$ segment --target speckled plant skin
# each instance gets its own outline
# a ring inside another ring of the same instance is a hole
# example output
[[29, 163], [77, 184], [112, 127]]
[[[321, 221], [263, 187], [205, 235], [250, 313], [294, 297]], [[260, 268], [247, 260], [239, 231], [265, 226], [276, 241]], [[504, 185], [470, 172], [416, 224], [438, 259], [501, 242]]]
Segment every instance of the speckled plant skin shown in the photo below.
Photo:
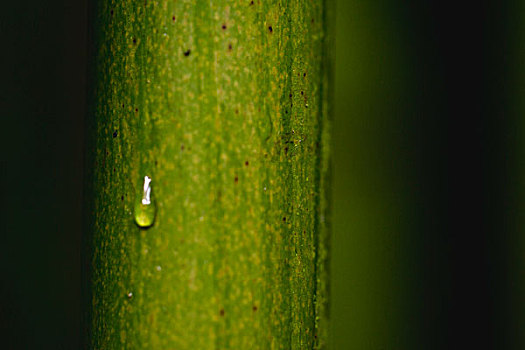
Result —
[[[93, 198], [89, 237], [90, 349], [303, 349], [326, 347], [327, 240], [325, 187], [328, 164], [328, 72], [326, 46], [326, 13], [324, 1], [227, 0], [207, 1], [186, 0], [156, 1], [99, 0], [94, 9], [94, 61], [90, 119], [92, 136], [90, 194]], [[157, 207], [155, 223], [145, 230], [135, 224], [133, 209], [146, 175], [152, 178], [152, 194]]]

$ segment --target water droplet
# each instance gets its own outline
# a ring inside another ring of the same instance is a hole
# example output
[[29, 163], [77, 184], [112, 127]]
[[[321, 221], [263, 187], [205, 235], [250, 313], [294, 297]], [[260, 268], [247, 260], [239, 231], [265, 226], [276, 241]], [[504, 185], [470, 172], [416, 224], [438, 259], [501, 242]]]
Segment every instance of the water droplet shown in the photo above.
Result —
[[162, 269], [161, 266], [156, 266], [156, 269], [159, 273]]
[[130, 293], [127, 293], [127, 298], [130, 299], [133, 297], [133, 293], [132, 292], [128, 292]]
[[143, 228], [147, 228], [153, 225], [155, 219], [156, 213], [156, 208], [153, 196], [151, 190], [151, 184], [152, 180], [149, 176], [145, 176], [143, 184], [141, 191], [139, 191], [140, 195], [138, 195], [136, 201], [135, 200], [134, 215], [135, 221], [137, 225]]

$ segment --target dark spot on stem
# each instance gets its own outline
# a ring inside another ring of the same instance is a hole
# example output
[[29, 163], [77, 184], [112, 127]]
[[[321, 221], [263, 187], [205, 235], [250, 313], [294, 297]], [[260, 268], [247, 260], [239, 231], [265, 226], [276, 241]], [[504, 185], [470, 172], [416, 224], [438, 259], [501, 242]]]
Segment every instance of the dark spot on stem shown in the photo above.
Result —
[[245, 166], [249, 166], [249, 161], [245, 161]]
[[235, 184], [237, 184], [239, 180], [238, 177], [239, 176], [235, 176], [234, 180]]
[[288, 110], [285, 110], [285, 114], [288, 114]]
[[184, 151], [185, 148], [183, 144], [181, 146], [181, 151]]
[[118, 131], [116, 130], [114, 131], [112, 136], [114, 137], [112, 138], [116, 138], [118, 135]]
[[123, 109], [125, 106], [124, 104], [121, 105]]
[[255, 313], [258, 309], [258, 308], [255, 304], [252, 308], [252, 309]]
[[222, 309], [219, 311], [220, 315], [220, 316], [224, 316], [225, 312], [225, 311], [226, 310]]
[[114, 12], [113, 8], [112, 10], [111, 8], [110, 15], [113, 16]]
[[306, 73], [307, 72], [303, 73], [303, 77], [306, 77]]
[[189, 48], [188, 50], [184, 52], [184, 56], [186, 56], [186, 57], [190, 55], [191, 51]]
[[176, 18], [175, 16], [172, 16], [172, 21], [175, 22]]
[[282, 221], [285, 222], [286, 222], [286, 217], [283, 217]]
[[237, 109], [235, 109], [235, 114], [238, 114], [239, 112], [239, 110]]
[[137, 43], [137, 39], [135, 38], [132, 39], [133, 44], [136, 44]]
[[288, 152], [288, 146], [284, 148], [285, 154], [286, 156]]
[[273, 33], [273, 29], [272, 26], [269, 26], [268, 28], [270, 33]]
[[301, 91], [301, 95], [304, 95], [304, 93], [305, 92]]
[[232, 43], [228, 44], [228, 50], [231, 51], [232, 49], [232, 44], [230, 44]]
[[228, 29], [227, 28], [226, 24], [222, 24], [222, 29], [224, 30]]
[[292, 98], [293, 96], [291, 92], [289, 95], [289, 98]]
[[254, 5], [254, 1], [253, 0], [250, 2], [250, 6]]
[[135, 108], [135, 112], [138, 112], [138, 108]]
[[124, 196], [121, 196], [121, 201], [125, 200], [124, 199]]

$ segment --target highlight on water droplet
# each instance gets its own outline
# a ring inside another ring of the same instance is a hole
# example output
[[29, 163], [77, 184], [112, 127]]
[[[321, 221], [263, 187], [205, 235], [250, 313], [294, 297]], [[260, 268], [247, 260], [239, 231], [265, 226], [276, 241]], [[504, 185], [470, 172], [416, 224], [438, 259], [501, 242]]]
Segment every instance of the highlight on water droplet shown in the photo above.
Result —
[[149, 176], [145, 176], [141, 190], [135, 201], [134, 211], [134, 215], [135, 221], [138, 226], [142, 228], [147, 228], [153, 225], [155, 219], [156, 213], [156, 208], [154, 199], [152, 193], [152, 188], [151, 186], [152, 180]]

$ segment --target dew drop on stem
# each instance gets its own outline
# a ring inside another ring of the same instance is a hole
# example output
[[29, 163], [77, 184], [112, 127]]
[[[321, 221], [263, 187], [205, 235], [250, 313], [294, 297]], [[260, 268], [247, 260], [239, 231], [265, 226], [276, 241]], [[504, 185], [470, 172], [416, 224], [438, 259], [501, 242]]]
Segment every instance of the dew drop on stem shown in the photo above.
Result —
[[156, 207], [152, 191], [152, 179], [146, 175], [143, 180], [143, 184], [135, 201], [134, 214], [135, 221], [138, 226], [142, 228], [147, 228], [152, 226], [154, 222], [156, 214]]

